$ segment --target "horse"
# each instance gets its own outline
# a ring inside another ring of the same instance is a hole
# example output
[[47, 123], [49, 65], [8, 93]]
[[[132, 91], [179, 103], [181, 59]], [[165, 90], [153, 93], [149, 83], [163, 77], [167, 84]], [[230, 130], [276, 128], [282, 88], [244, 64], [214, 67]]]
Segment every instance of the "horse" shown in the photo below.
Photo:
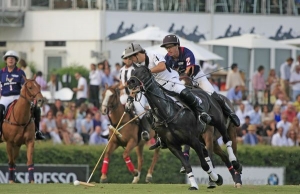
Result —
[[181, 149], [181, 145], [188, 145], [194, 149], [198, 156], [203, 170], [207, 172], [211, 179], [218, 185], [222, 185], [223, 181], [222, 177], [214, 172], [212, 167], [208, 163], [208, 153], [204, 146], [199, 139], [204, 127], [202, 123], [198, 120], [193, 111], [183, 106], [181, 106], [176, 103], [168, 96], [161, 89], [148, 68], [144, 66], [139, 67], [135, 66], [135, 71], [133, 71], [131, 77], [127, 83], [129, 87], [134, 93], [143, 92], [150, 106], [154, 121], [152, 124], [153, 127], [167, 147], [181, 162], [185, 169], [191, 184], [190, 190], [197, 190], [198, 186], [193, 175], [191, 166], [188, 161], [186, 161]]
[[18, 157], [21, 146], [25, 144], [27, 148], [27, 164], [29, 176], [29, 183], [34, 183], [34, 175], [33, 177], [34, 169], [33, 156], [35, 141], [35, 127], [33, 115], [34, 101], [36, 101], [36, 105], [38, 108], [42, 107], [44, 101], [44, 97], [41, 93], [41, 89], [39, 84], [35, 80], [35, 78], [31, 79], [26, 79], [23, 75], [23, 79], [25, 80], [21, 90], [19, 99], [12, 102], [8, 107], [6, 113], [5, 118], [2, 125], [3, 133], [2, 138], [5, 143], [6, 141], [6, 148], [8, 156], [9, 174], [9, 183], [14, 183], [15, 179], [16, 164], [15, 163]]
[[[227, 167], [235, 183], [235, 187], [239, 188], [242, 184], [241, 177], [241, 172], [233, 169], [231, 164], [226, 154], [221, 148], [217, 141], [217, 140], [221, 135], [218, 131], [213, 128], [207, 128], [207, 129], [202, 135], [202, 139], [207, 149], [212, 162], [213, 164], [213, 152], [218, 155], [225, 164]], [[235, 155], [237, 156], [237, 148], [236, 131], [236, 127], [230, 120], [230, 119], [225, 116], [225, 117], [227, 121], [226, 127], [227, 125], [227, 132], [231, 141], [232, 141], [232, 148]], [[197, 88], [201, 89], [195, 81], [190, 77], [185, 75], [181, 75], [180, 78], [181, 82], [187, 87], [192, 88]], [[234, 110], [234, 108], [232, 104], [228, 98], [220, 94], [221, 98], [225, 100], [232, 110]], [[214, 188], [216, 187], [214, 182], [210, 180], [208, 188]], [[185, 145], [184, 151], [185, 149], [185, 152], [189, 152], [189, 147]]]
[[[134, 178], [132, 183], [137, 183], [140, 179], [140, 174], [142, 169], [143, 161], [143, 149], [146, 142], [143, 140], [141, 140], [141, 126], [134, 121], [128, 124], [121, 129], [122, 137], [116, 135], [112, 136], [112, 131], [110, 131], [110, 138], [113, 138], [110, 143], [105, 153], [101, 172], [102, 174], [100, 180], [101, 183], [107, 183], [107, 174], [108, 168], [109, 158], [114, 151], [120, 146], [124, 147], [123, 158], [129, 171], [133, 174]], [[121, 104], [120, 99], [120, 94], [119, 89], [115, 86], [107, 87], [107, 85], [103, 94], [101, 109], [102, 114], [105, 115], [108, 113], [109, 118], [113, 126], [116, 127], [121, 118], [122, 118], [120, 126], [121, 126], [133, 118], [130, 114], [125, 114], [123, 118], [121, 117], [125, 110], [124, 105]], [[152, 182], [152, 174], [154, 170], [154, 167], [158, 159], [159, 153], [159, 149], [156, 149], [153, 156], [151, 165], [148, 170], [145, 181], [148, 183]], [[135, 146], [138, 162], [138, 167], [139, 168], [135, 169], [132, 163], [129, 154]], [[155, 134], [153, 130], [150, 131], [150, 137], [153, 137]]]

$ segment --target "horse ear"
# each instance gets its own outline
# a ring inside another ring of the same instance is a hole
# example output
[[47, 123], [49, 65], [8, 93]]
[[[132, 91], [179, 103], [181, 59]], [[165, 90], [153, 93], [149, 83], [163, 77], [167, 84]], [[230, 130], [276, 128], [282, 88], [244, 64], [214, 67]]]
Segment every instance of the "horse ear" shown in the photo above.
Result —
[[138, 67], [137, 65], [133, 63], [133, 67], [135, 68], [139, 68]]
[[31, 79], [35, 80], [36, 78], [36, 74], [33, 75], [35, 76]]
[[25, 82], [27, 80], [26, 76], [22, 75], [22, 76]]

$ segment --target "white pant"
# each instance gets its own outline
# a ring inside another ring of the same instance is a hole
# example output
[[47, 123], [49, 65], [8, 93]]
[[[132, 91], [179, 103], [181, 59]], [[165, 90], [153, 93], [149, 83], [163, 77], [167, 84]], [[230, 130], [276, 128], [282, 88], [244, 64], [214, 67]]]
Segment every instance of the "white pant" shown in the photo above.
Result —
[[19, 95], [15, 95], [13, 96], [1, 96], [0, 100], [0, 104], [3, 104], [5, 106], [5, 110], [9, 104], [15, 100], [18, 100], [19, 99]]
[[62, 141], [59, 135], [60, 134], [55, 133], [57, 132], [52, 131], [49, 133], [53, 142], [53, 144], [62, 144]]
[[[138, 93], [136, 97], [137, 100], [138, 100], [140, 101], [135, 101], [135, 99], [133, 103], [135, 109], [135, 113], [138, 115], [144, 112], [145, 111], [145, 107], [148, 106], [148, 102], [145, 96], [140, 93]], [[126, 103], [128, 96], [127, 94], [123, 94], [120, 96], [120, 100], [123, 105], [126, 104]], [[138, 117], [141, 119], [144, 115], [144, 114]]]
[[211, 83], [210, 83], [205, 75], [201, 69], [196, 76], [194, 78], [195, 82], [196, 80], [197, 82], [198, 83], [200, 88], [202, 89], [210, 95], [214, 92], [215, 92], [215, 90]]
[[166, 90], [174, 92], [178, 94], [180, 94], [183, 89], [184, 91], [185, 87], [181, 82], [179, 79], [179, 77], [174, 77], [172, 78], [165, 84], [163, 86]]

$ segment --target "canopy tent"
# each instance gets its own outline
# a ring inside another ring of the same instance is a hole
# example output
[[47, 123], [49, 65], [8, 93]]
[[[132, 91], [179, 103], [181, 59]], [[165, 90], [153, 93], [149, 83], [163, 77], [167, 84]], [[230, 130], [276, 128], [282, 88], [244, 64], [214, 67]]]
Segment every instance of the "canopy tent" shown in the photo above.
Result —
[[255, 48], [267, 48], [286, 49], [297, 49], [296, 47], [284, 44], [278, 41], [272, 40], [260, 35], [254, 34], [242, 34], [244, 35], [227, 38], [218, 39], [201, 42], [200, 44], [207, 45], [212, 45], [225, 46], [236, 47], [252, 49]]
[[281, 40], [277, 42], [279, 42], [285, 44], [291, 45], [300, 46], [300, 38], [295, 38], [297, 39], [293, 39]]
[[166, 35], [171, 34], [167, 32], [162, 30], [158, 27], [154, 26], [149, 26], [141, 30], [123, 37], [120, 38], [115, 41], [153, 41], [151, 42], [157, 41], [161, 42]]
[[[211, 40], [199, 43], [202, 45], [226, 46], [228, 46], [228, 55], [229, 61], [228, 59], [228, 64], [232, 64], [232, 58], [233, 54], [232, 49], [234, 47], [250, 49], [250, 59], [248, 65], [250, 65], [249, 72], [249, 78], [251, 79], [253, 76], [255, 70], [254, 69], [254, 49], [270, 49], [270, 63], [272, 67], [272, 64], [274, 69], [275, 67], [275, 49], [285, 49], [293, 51], [297, 50], [299, 48], [278, 42], [279, 41], [272, 40], [260, 35], [254, 34], [242, 34], [244, 35], [227, 38], [226, 38]], [[252, 87], [249, 81], [249, 89], [252, 90]], [[295, 52], [292, 53], [295, 54]]]
[[[201, 60], [205, 61], [214, 60], [223, 60], [223, 58], [217, 55], [202, 47], [198, 45], [191, 41], [185, 40], [187, 39], [180, 38], [180, 45], [189, 49], [192, 51], [194, 55], [196, 60]], [[145, 50], [153, 51], [159, 53], [163, 55], [166, 55], [167, 53], [166, 49], [159, 46], [161, 45], [159, 44], [149, 47], [146, 47]]]

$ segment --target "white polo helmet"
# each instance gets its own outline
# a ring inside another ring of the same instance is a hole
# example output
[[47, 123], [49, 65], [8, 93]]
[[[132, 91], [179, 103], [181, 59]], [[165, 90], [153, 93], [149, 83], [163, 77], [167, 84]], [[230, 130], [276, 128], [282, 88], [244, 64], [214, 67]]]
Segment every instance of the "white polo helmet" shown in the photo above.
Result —
[[3, 60], [6, 61], [7, 57], [14, 57], [16, 60], [17, 63], [19, 60], [19, 56], [17, 52], [12, 50], [8, 50], [10, 51], [7, 51], [3, 57]]
[[138, 53], [142, 51], [145, 51], [140, 45], [135, 43], [130, 43], [132, 44], [129, 44], [125, 50], [125, 54], [124, 54], [123, 58], [126, 58]]

